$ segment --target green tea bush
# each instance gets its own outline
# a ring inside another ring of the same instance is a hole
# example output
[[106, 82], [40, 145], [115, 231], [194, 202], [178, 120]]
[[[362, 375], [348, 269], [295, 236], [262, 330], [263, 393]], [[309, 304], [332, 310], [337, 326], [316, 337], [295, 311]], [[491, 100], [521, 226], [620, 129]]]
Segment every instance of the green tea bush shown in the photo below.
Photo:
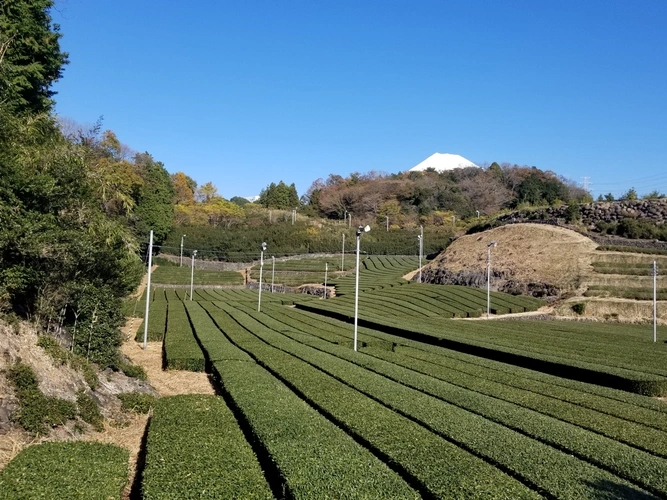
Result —
[[221, 397], [195, 394], [166, 397], [157, 401], [148, 427], [146, 464], [143, 475], [142, 496], [145, 500], [158, 499], [211, 498], [274, 499], [251, 447], [246, 440], [234, 416]]
[[170, 302], [168, 312], [167, 329], [164, 341], [164, 348], [166, 363], [166, 367], [170, 369], [196, 371], [205, 371], [205, 357], [193, 333], [183, 302]]
[[51, 442], [28, 447], [16, 456], [0, 473], [0, 500], [30, 500], [34, 499], [65, 500], [86, 500], [93, 499], [120, 500], [128, 475], [129, 451], [113, 445], [91, 442]]

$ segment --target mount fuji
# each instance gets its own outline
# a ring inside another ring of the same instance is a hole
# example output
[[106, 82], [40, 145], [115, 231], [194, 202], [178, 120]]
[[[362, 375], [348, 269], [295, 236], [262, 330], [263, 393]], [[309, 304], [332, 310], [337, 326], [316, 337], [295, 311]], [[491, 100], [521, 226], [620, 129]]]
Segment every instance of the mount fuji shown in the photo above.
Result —
[[458, 168], [475, 167], [479, 168], [479, 166], [461, 156], [456, 154], [440, 153], [435, 153], [423, 161], [409, 170], [410, 171], [423, 171], [429, 168], [432, 168], [439, 172], [450, 170]]

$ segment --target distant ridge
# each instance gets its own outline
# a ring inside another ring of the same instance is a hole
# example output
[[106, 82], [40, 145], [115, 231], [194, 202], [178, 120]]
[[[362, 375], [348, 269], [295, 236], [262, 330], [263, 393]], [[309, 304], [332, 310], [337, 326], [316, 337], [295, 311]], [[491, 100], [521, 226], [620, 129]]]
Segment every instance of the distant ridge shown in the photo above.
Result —
[[450, 170], [458, 168], [475, 167], [479, 168], [479, 166], [459, 155], [446, 153], [435, 153], [409, 170], [411, 171], [423, 171], [432, 168], [439, 172]]

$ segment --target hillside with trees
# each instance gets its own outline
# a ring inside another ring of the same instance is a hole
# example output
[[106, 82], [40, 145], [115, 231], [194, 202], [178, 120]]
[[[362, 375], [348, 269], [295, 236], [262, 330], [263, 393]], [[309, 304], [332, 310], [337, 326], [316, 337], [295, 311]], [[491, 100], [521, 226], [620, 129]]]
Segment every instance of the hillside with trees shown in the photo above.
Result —
[[125, 321], [120, 311], [120, 299], [135, 289], [144, 271], [140, 251], [152, 228], [158, 242], [171, 230], [173, 219], [173, 187], [164, 165], [147, 153], [136, 153], [122, 144], [112, 131], [102, 131], [101, 122], [87, 128], [58, 118], [52, 113], [54, 93], [51, 87], [62, 75], [69, 56], [59, 49], [59, 27], [53, 24], [49, 12], [53, 1], [5, 1], [0, 6], [0, 179], [0, 311], [31, 320], [47, 332], [60, 335], [71, 350], [103, 366], [118, 366], [119, 326]]

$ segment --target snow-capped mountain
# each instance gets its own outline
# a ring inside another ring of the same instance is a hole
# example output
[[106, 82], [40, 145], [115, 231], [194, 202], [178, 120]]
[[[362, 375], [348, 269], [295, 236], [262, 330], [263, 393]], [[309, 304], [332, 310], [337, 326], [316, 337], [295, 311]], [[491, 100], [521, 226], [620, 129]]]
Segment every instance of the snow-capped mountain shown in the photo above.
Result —
[[457, 154], [439, 153], [435, 153], [417, 165], [410, 169], [410, 171], [423, 171], [429, 168], [433, 168], [439, 172], [450, 170], [457, 168], [475, 167], [480, 168], [476, 164]]

